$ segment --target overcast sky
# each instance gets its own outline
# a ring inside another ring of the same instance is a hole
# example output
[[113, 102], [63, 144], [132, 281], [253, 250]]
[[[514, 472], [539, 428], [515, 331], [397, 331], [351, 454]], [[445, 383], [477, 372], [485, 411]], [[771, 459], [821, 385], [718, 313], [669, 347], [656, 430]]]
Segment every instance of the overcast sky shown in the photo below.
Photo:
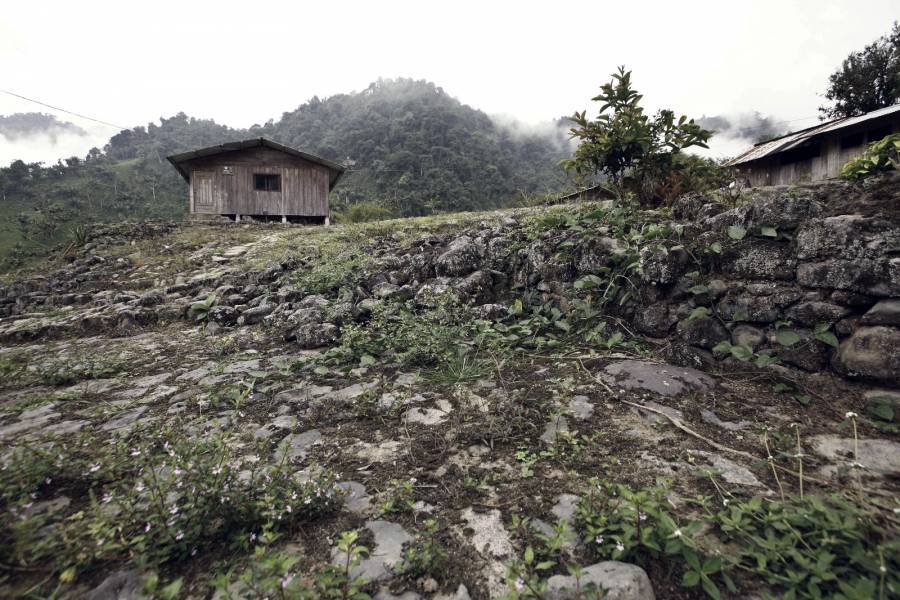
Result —
[[[180, 111], [240, 128], [281, 116], [311, 97], [360, 90], [379, 77], [411, 77], [431, 80], [461, 101], [491, 114], [503, 113], [534, 124], [584, 108], [618, 64], [627, 65], [649, 108], [668, 107], [695, 117], [757, 111], [787, 122], [783, 127], [797, 129], [814, 124], [828, 77], [846, 55], [887, 32], [900, 14], [899, 0], [728, 2], [548, 2], [391, 2], [387, 1], [273, 2], [182, 1], [124, 2], [30, 0], [4, 3], [0, 18], [0, 88], [130, 128]], [[90, 139], [51, 141], [37, 140], [15, 147], [0, 135], [0, 165], [15, 157], [50, 160], [98, 146], [117, 130], [62, 114], [57, 115], [91, 131]], [[0, 93], [0, 114], [49, 110]], [[720, 144], [719, 153], [733, 150]]]

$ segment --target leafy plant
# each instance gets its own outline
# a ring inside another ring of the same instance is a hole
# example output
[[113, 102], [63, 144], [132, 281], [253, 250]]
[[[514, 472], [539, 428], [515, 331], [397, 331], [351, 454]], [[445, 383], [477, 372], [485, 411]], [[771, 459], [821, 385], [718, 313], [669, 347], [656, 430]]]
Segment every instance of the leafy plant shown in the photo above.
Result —
[[404, 552], [403, 559], [397, 570], [398, 574], [416, 578], [430, 576], [438, 580], [443, 579], [442, 570], [447, 558], [447, 549], [438, 541], [438, 536], [441, 530], [439, 523], [434, 519], [427, 519], [424, 524], [424, 530], [415, 543], [407, 547]]
[[900, 165], [900, 134], [891, 134], [878, 141], [871, 143], [863, 154], [847, 162], [842, 169], [841, 177], [848, 180], [862, 180], [890, 170], [897, 170]]
[[564, 167], [580, 176], [590, 176], [600, 173], [608, 176], [614, 186], [620, 185], [627, 174], [635, 181], [638, 193], [642, 194], [646, 185], [653, 179], [664, 179], [673, 171], [674, 156], [689, 147], [705, 147], [712, 134], [684, 116], [677, 118], [672, 110], [661, 110], [651, 119], [639, 104], [643, 96], [632, 88], [631, 73], [621, 66], [610, 82], [601, 86], [601, 93], [592, 100], [601, 104], [599, 115], [591, 121], [585, 112], [575, 113], [571, 119], [575, 125], [571, 130], [571, 136], [580, 142], [572, 158], [562, 161]]
[[204, 300], [195, 302], [191, 304], [188, 310], [188, 316], [195, 321], [207, 321], [210, 309], [215, 305], [217, 300], [215, 294], [211, 294]]
[[415, 503], [414, 494], [413, 481], [409, 480], [405, 481], [391, 480], [388, 487], [382, 495], [384, 499], [379, 507], [379, 513], [382, 515], [411, 512]]

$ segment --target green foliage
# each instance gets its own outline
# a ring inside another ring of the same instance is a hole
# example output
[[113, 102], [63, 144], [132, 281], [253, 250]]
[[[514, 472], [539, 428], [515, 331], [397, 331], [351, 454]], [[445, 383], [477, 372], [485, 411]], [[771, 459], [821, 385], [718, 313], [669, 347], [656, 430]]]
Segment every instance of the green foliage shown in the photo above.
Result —
[[188, 314], [191, 319], [195, 321], [207, 321], [210, 309], [215, 306], [217, 299], [215, 294], [210, 294], [205, 300], [192, 303], [188, 309]]
[[743, 227], [736, 225], [727, 227], [727, 232], [729, 237], [734, 240], [740, 240], [744, 238], [747, 234], [747, 230]]
[[757, 354], [749, 347], [745, 345], [735, 345], [726, 340], [719, 343], [712, 348], [712, 352], [717, 355], [724, 354], [729, 354], [734, 358], [742, 362], [746, 362], [754, 360], [757, 367], [762, 368], [777, 362], [777, 358], [767, 354]]
[[900, 98], [900, 24], [895, 22], [890, 33], [877, 39], [862, 50], [853, 52], [842, 62], [841, 67], [830, 76], [825, 96], [832, 104], [820, 108], [823, 118], [838, 118], [858, 115], [895, 104]]
[[891, 134], [869, 145], [866, 151], [860, 156], [850, 160], [844, 166], [841, 173], [841, 177], [848, 180], [862, 180], [890, 170], [897, 170], [900, 165], [900, 134]]
[[[135, 555], [150, 566], [182, 560], [201, 551], [225, 547], [245, 548], [259, 536], [294, 530], [297, 524], [331, 512], [338, 504], [340, 492], [328, 471], [304, 482], [296, 479], [296, 469], [284, 461], [272, 463], [249, 455], [225, 433], [198, 438], [182, 431], [165, 429], [137, 437], [138, 443], [101, 443], [87, 435], [78, 444], [50, 442], [17, 448], [0, 471], [0, 563], [30, 569], [39, 566], [69, 573], [66, 577]], [[28, 512], [34, 502], [52, 498], [58, 489], [81, 489], [89, 500], [64, 512]], [[270, 450], [265, 442], [258, 442], [257, 456], [269, 456]]]
[[613, 74], [612, 81], [601, 87], [601, 93], [591, 100], [601, 103], [598, 117], [592, 120], [587, 117], [586, 110], [570, 118], [575, 125], [571, 130], [571, 135], [580, 142], [572, 158], [563, 161], [564, 167], [582, 177], [602, 174], [610, 178], [614, 185], [619, 185], [627, 174], [635, 183], [636, 191], [645, 199], [650, 186], [669, 177], [675, 170], [675, 156], [688, 147], [705, 147], [712, 134], [684, 116], [677, 118], [672, 110], [661, 110], [653, 118], [646, 116], [640, 102], [643, 96], [632, 88], [631, 73], [621, 66], [618, 72]]
[[670, 508], [666, 486], [656, 486], [635, 491], [624, 485], [595, 482], [578, 505], [576, 524], [586, 546], [599, 558], [646, 564], [657, 561], [682, 571], [682, 586], [689, 587], [700, 586], [710, 598], [721, 598], [723, 583], [732, 594], [736, 589], [733, 578], [738, 575], [762, 580], [784, 592], [779, 598], [868, 598], [892, 596], [900, 590], [900, 541], [890, 538], [880, 527], [874, 514], [838, 494], [823, 496], [788, 497], [783, 501], [756, 497], [746, 500], [724, 499], [722, 510], [712, 510], [711, 499], [700, 497], [695, 502], [705, 510], [704, 518], [694, 518], [689, 524], [679, 525]]
[[425, 523], [423, 532], [414, 543], [405, 549], [402, 561], [397, 569], [397, 573], [411, 578], [417, 578], [430, 576], [438, 580], [443, 580], [443, 570], [447, 557], [447, 550], [440, 542], [438, 537], [442, 529], [436, 519], [427, 519]]
[[275, 538], [261, 539], [261, 544], [255, 547], [253, 555], [246, 568], [238, 574], [235, 568], [217, 577], [215, 583], [220, 595], [227, 600], [270, 598], [278, 598], [282, 600], [318, 600], [322, 599], [369, 600], [370, 596], [361, 590], [366, 583], [363, 578], [352, 576], [352, 571], [369, 552], [368, 548], [359, 544], [359, 532], [355, 530], [341, 533], [337, 549], [346, 557], [342, 565], [329, 565], [314, 572], [311, 577], [307, 577], [296, 567], [299, 557], [296, 553], [278, 552], [268, 547]]
[[379, 507], [379, 514], [383, 516], [387, 515], [412, 512], [415, 501], [413, 482], [412, 480], [403, 481], [395, 480], [391, 480], [388, 484], [388, 488], [381, 494], [383, 499]]
[[735, 502], [714, 515], [715, 522], [732, 549], [726, 557], [730, 565], [787, 591], [783, 598], [820, 598], [829, 597], [851, 599], [886, 597], [900, 593], [900, 541], [883, 538], [883, 531], [870, 513], [837, 493], [825, 496], [790, 497], [782, 502], [755, 497], [745, 502]]

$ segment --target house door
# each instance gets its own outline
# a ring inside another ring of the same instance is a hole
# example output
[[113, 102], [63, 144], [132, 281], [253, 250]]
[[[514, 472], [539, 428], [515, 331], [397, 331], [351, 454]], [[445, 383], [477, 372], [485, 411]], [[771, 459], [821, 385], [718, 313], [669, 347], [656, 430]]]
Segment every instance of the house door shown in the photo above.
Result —
[[207, 208], [213, 206], [214, 200], [213, 172], [194, 172], [193, 177], [193, 187], [195, 206], [195, 210], [202, 208]]

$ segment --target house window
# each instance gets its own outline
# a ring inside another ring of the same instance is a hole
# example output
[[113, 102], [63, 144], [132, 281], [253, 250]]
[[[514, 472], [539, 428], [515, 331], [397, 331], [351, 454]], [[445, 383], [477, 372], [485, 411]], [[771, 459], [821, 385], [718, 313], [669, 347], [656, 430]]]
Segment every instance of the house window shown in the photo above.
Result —
[[280, 175], [276, 174], [254, 174], [254, 189], [257, 191], [280, 191], [281, 187], [280, 182]]

